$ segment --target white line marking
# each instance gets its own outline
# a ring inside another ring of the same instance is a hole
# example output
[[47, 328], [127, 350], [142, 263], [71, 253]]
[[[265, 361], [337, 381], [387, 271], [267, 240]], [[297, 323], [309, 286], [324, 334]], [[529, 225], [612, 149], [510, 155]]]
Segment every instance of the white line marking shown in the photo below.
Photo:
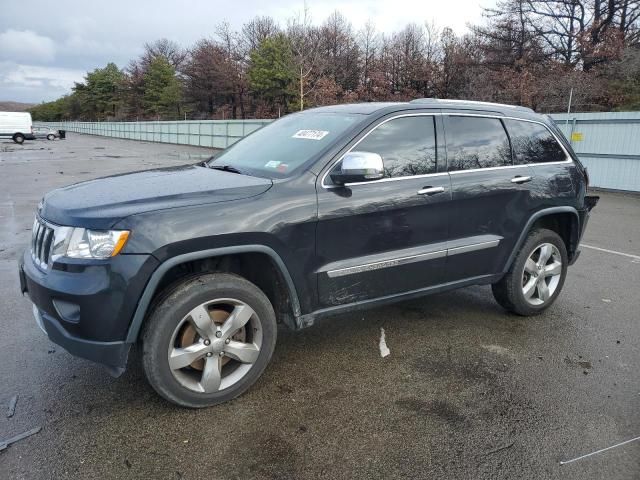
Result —
[[379, 347], [381, 356], [383, 358], [389, 355], [390, 355], [390, 349], [387, 347], [385, 337], [385, 333], [384, 328], [381, 328], [381, 335], [379, 343]]
[[568, 464], [581, 459], [600, 453], [620, 446], [639, 440], [640, 440], [640, 436], [638, 437], [624, 441], [615, 445], [601, 449], [591, 453], [566, 461], [560, 461], [560, 465]]
[[616, 251], [602, 248], [588, 245], [584, 244], [580, 244], [580, 246], [586, 248], [595, 250], [607, 253], [623, 256], [634, 259], [635, 260], [640, 260], [640, 256], [621, 252]]
[[482, 348], [490, 352], [498, 355], [511, 356], [511, 352], [507, 348], [497, 345], [492, 344], [490, 345], [481, 345]]

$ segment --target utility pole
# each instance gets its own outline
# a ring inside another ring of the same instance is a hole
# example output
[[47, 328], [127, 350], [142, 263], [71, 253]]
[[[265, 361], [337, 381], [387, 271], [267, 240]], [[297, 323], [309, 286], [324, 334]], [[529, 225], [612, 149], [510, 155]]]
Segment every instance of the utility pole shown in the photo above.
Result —
[[573, 88], [572, 86], [570, 90], [570, 94], [567, 112], [566, 125], [565, 125], [568, 130], [569, 119], [569, 117], [571, 110], [571, 106], [572, 100]]

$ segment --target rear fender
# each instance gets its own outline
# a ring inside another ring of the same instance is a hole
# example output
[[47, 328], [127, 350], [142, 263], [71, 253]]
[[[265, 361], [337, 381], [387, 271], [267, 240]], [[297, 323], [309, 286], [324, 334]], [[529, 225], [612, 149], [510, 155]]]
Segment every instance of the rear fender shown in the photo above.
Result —
[[[515, 245], [502, 270], [503, 274], [507, 272], [511, 266], [517, 254], [524, 243], [532, 227], [536, 221], [545, 216], [561, 213], [570, 213], [575, 217], [572, 226], [571, 240], [577, 244], [571, 246], [574, 252], [576, 251], [580, 236], [580, 218], [577, 211], [574, 207], [566, 206], [562, 206], [560, 207], [553, 207], [544, 209], [534, 213], [529, 219], [526, 225], [520, 234], [518, 240]], [[573, 233], [573, 229], [576, 229], [577, 235]]]

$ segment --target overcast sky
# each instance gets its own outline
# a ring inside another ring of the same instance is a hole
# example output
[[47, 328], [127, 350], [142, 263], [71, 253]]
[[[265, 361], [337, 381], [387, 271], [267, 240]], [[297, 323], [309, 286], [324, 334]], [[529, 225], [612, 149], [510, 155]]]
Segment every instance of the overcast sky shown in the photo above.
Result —
[[[183, 0], [179, 2], [136, 0], [77, 1], [65, 0], [45, 1], [31, 0], [27, 2], [3, 1], [0, 18], [0, 100], [31, 102], [49, 101], [69, 92], [75, 81], [81, 81], [86, 72], [113, 61], [121, 68], [140, 54], [144, 43], [165, 37], [187, 47], [200, 38], [213, 36], [216, 25], [226, 20], [236, 29], [256, 15], [270, 15], [283, 26], [287, 19], [304, 8], [303, 0], [243, 0], [229, 1]], [[482, 6], [491, 6], [496, 0], [324, 0], [308, 3], [314, 23], [321, 23], [333, 10], [339, 10], [357, 29], [371, 19], [379, 31], [390, 32], [403, 28], [407, 23], [433, 21], [440, 27], [450, 26], [458, 33], [465, 33], [467, 24], [481, 21]]]

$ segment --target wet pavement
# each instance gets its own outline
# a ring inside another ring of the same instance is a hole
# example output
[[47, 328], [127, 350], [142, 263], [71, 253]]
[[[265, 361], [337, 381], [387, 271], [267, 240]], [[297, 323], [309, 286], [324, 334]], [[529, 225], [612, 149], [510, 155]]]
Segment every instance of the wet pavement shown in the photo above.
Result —
[[[201, 411], [178, 409], [155, 396], [135, 362], [123, 377], [114, 380], [100, 367], [74, 357], [47, 340], [33, 321], [29, 300], [18, 292], [17, 259], [29, 239], [34, 210], [42, 195], [52, 188], [109, 174], [204, 160], [211, 151], [195, 147], [154, 144], [71, 134], [66, 141], [27, 142], [23, 147], [0, 141], [0, 441], [40, 425], [42, 431], [0, 452], [0, 478], [23, 479], [73, 478], [160, 478], [273, 479], [358, 478], [634, 479], [640, 478], [640, 442], [631, 443], [561, 467], [559, 463], [640, 435], [640, 260], [585, 248], [578, 263], [570, 269], [562, 296], [546, 314], [528, 319], [506, 314], [493, 300], [489, 287], [474, 287], [367, 311], [336, 316], [295, 334], [281, 327], [274, 357], [265, 374], [247, 394], [229, 403]], [[584, 244], [640, 256], [640, 196], [601, 192], [602, 200], [592, 215]], [[383, 327], [391, 354], [382, 359], [378, 344]], [[19, 395], [13, 417], [6, 417], [12, 396]]]

